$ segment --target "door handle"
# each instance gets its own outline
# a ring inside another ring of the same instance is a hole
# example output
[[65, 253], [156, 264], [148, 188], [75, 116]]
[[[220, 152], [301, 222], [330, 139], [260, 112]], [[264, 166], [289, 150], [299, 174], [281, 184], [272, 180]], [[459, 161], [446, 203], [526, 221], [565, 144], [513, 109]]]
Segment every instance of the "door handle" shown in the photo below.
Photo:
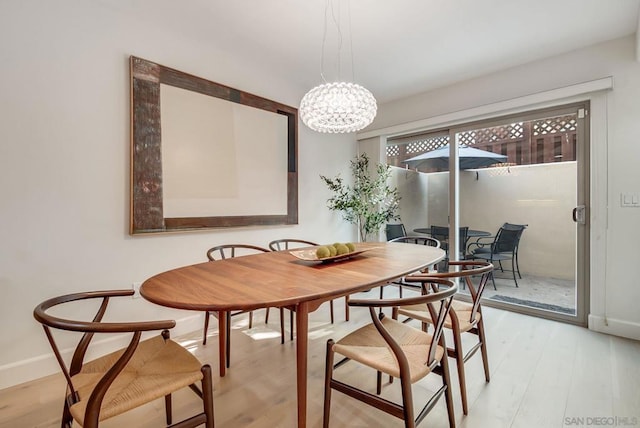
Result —
[[585, 215], [586, 209], [585, 205], [579, 205], [573, 209], [572, 216], [574, 222], [581, 224], [585, 224], [586, 220]]

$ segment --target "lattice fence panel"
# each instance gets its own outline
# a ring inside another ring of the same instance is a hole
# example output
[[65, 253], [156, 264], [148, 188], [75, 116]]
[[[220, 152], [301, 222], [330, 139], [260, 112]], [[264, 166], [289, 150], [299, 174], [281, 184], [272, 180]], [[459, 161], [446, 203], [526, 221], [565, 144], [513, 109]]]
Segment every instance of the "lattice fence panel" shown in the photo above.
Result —
[[407, 144], [406, 151], [407, 154], [419, 154], [434, 150], [444, 146], [448, 143], [449, 139], [448, 134], [444, 136], [436, 136], [428, 138], [423, 140], [413, 142]]
[[550, 118], [534, 121], [532, 123], [533, 135], [546, 135], [556, 133], [563, 133], [576, 131], [577, 127], [575, 115], [568, 115], [570, 116], [565, 116]]
[[[427, 138], [405, 144], [405, 159], [430, 151], [440, 148], [448, 144], [449, 140], [449, 135], [441, 135]], [[389, 144], [386, 148], [387, 157], [392, 157], [399, 156], [401, 152], [399, 144]]]
[[386, 153], [387, 157], [392, 157], [397, 156], [400, 154], [399, 145], [387, 145], [386, 149]]
[[506, 125], [463, 132], [458, 135], [460, 142], [468, 146], [472, 146], [478, 144], [498, 142], [521, 139], [524, 135], [523, 121]]

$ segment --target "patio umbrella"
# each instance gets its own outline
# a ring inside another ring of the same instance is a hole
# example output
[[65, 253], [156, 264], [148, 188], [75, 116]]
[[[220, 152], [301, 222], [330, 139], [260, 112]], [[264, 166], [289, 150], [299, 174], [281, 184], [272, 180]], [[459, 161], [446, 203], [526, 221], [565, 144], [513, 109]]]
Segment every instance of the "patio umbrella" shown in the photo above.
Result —
[[[461, 145], [459, 148], [459, 167], [461, 170], [478, 168], [488, 166], [497, 163], [502, 163], [507, 162], [507, 156], [465, 146]], [[412, 168], [433, 168], [448, 169], [449, 165], [449, 144], [438, 149], [427, 152], [404, 161]]]

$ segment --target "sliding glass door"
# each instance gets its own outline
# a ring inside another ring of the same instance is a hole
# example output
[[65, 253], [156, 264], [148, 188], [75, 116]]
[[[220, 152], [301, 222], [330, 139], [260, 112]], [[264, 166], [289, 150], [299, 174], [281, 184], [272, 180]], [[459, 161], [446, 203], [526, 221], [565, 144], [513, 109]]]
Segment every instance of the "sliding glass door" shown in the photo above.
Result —
[[[420, 227], [440, 226], [449, 227], [449, 259], [461, 258], [487, 260], [495, 264], [494, 281], [488, 285], [484, 295], [486, 304], [580, 324], [586, 323], [585, 313], [588, 291], [588, 161], [588, 104], [582, 103], [461, 125], [444, 130], [390, 140], [388, 147], [403, 144], [405, 149], [420, 147], [419, 141], [439, 142], [418, 153], [414, 150], [396, 158], [387, 156], [391, 162], [409, 169], [416, 176], [413, 181], [422, 183], [421, 188], [408, 196], [402, 212], [412, 212], [411, 205], [420, 206]], [[435, 158], [436, 150], [444, 151], [446, 167], [433, 161], [417, 162], [416, 157]], [[513, 230], [519, 231], [517, 242], [505, 243], [506, 236], [515, 237]], [[452, 252], [451, 248], [457, 243], [460, 253]], [[419, 224], [412, 218], [408, 225]], [[461, 289], [463, 295], [468, 291]]]

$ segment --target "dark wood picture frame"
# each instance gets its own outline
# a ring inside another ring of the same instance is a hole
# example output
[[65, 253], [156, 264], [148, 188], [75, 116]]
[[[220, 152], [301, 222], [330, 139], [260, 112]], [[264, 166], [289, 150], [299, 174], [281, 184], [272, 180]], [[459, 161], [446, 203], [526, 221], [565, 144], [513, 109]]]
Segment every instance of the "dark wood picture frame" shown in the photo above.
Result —
[[[263, 225], [298, 224], [298, 186], [297, 163], [298, 135], [298, 112], [296, 108], [289, 106], [151, 62], [131, 55], [130, 60], [131, 126], [130, 235], [205, 229], [212, 228]], [[287, 215], [277, 214], [192, 217], [164, 218], [163, 210], [162, 142], [160, 108], [160, 84], [164, 84], [275, 113], [285, 116], [287, 121], [287, 140], [282, 143], [287, 145]]]

